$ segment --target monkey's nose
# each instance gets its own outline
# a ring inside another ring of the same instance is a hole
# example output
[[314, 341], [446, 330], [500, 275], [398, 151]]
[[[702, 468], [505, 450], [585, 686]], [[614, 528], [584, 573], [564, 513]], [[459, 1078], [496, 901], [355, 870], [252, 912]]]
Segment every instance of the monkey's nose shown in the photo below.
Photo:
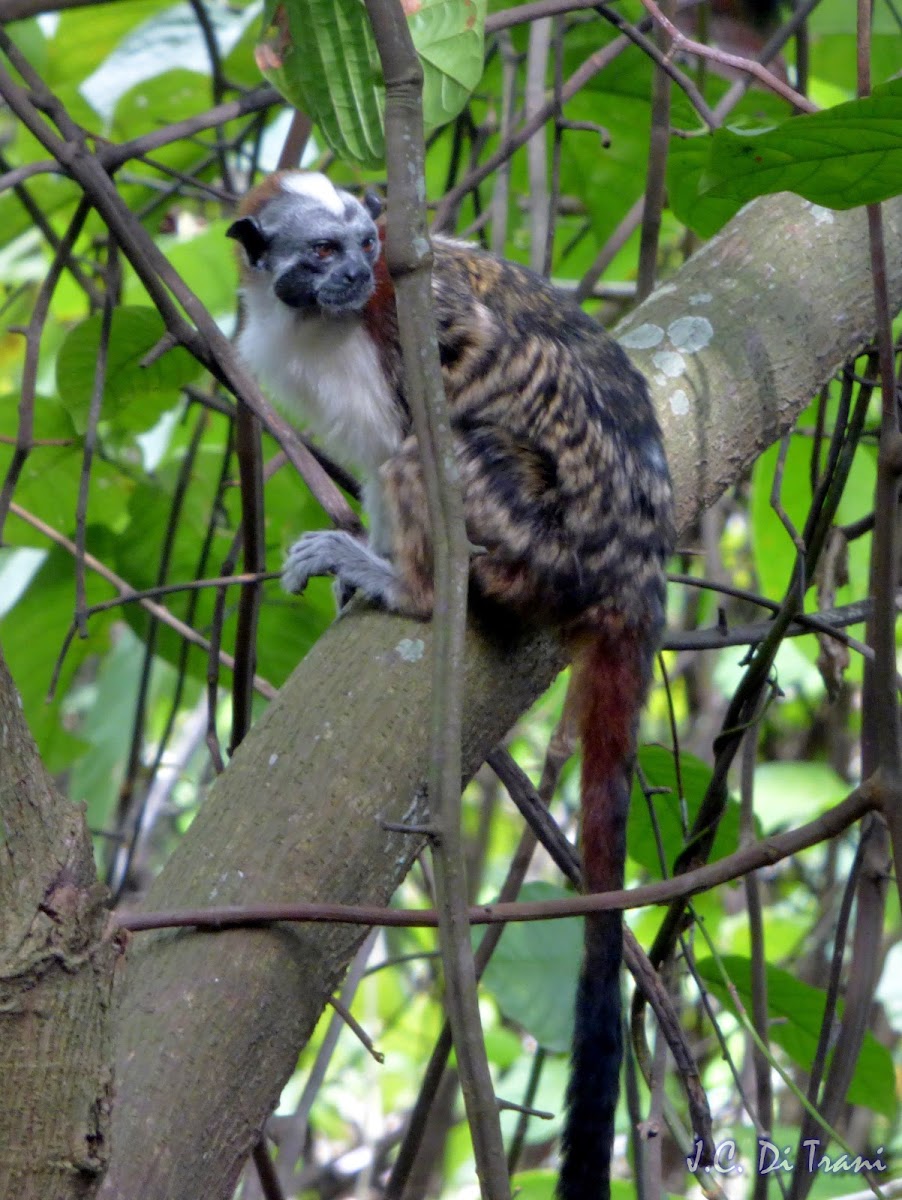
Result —
[[356, 285], [363, 284], [369, 278], [370, 270], [369, 266], [346, 267], [343, 273], [344, 281], [350, 285]]

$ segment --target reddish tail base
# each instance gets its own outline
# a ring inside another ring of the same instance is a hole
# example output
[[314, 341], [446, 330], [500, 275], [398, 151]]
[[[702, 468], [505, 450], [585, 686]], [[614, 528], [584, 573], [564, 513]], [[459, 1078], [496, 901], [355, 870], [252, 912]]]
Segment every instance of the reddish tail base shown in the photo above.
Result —
[[[620, 888], [623, 882], [627, 814], [637, 722], [650, 671], [649, 641], [637, 631], [595, 634], [581, 642], [575, 657], [575, 698], [582, 744], [582, 856], [586, 891], [597, 892]], [[588, 916], [585, 925], [585, 955], [577, 993], [570, 1080], [567, 1095], [567, 1117], [562, 1143], [562, 1163], [557, 1192], [559, 1200], [608, 1200], [610, 1193], [610, 1166], [623, 1046], [620, 977], [622, 953], [622, 921], [620, 912]]]

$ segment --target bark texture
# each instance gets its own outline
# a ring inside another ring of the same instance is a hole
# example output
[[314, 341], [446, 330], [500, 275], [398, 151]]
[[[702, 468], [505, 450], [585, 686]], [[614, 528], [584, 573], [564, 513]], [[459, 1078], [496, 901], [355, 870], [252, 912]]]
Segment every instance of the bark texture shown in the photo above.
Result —
[[2, 1083], [2, 1118], [0, 1122], [0, 1195], [25, 1200], [91, 1200], [108, 1163], [113, 1051], [111, 995], [119, 944], [105, 936], [107, 890], [97, 884], [91, 844], [82, 810], [58, 795], [44, 771], [21, 711], [21, 701], [0, 654], [0, 1079]]
[[[239, 749], [146, 901], [146, 908], [270, 901], [387, 902], [421, 844], [415, 836], [385, 831], [380, 821], [425, 821], [430, 629], [395, 617], [357, 611], [338, 621], [302, 663]], [[680, 527], [684, 529], [784, 431], [838, 365], [868, 339], [874, 323], [865, 215], [828, 213], [794, 197], [780, 196], [754, 202], [618, 330], [651, 380], [675, 479]], [[140, 935], [130, 950], [118, 1039], [113, 1163], [101, 1195], [119, 1200], [216, 1200], [230, 1196], [244, 1160], [328, 997], [365, 932], [352, 927], [319, 925], [258, 931]], [[471, 629], [468, 642], [463, 767], [469, 775], [562, 665], [554, 640], [541, 634], [491, 642]], [[893, 307], [902, 306], [902, 201], [885, 206]]]

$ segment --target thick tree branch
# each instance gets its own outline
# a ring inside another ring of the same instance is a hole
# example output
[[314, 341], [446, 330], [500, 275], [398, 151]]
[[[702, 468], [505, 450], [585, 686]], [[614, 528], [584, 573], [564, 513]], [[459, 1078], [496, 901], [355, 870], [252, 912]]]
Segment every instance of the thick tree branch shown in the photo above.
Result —
[[[385, 904], [419, 848], [417, 838], [386, 830], [382, 821], [423, 822], [428, 737], [423, 718], [430, 688], [429, 629], [414, 622], [358, 610], [339, 620], [300, 666], [235, 755], [147, 899], [147, 908], [270, 901]], [[634, 358], [648, 373], [664, 430], [676, 487], [679, 525], [684, 529], [784, 431], [836, 367], [865, 343], [876, 327], [864, 213], [830, 214], [784, 195], [750, 204], [662, 290], [648, 299], [623, 327]], [[359, 927], [323, 926], [204, 934], [170, 933], [142, 937], [130, 955], [118, 1045], [118, 1101], [114, 1117], [115, 1159], [102, 1195], [150, 1200], [177, 1195], [226, 1197], [308, 1034], [361, 937]], [[561, 656], [550, 636], [532, 635], [503, 644], [468, 634], [463, 769], [468, 776], [559, 669]], [[885, 205], [889, 299], [895, 312], [902, 306], [902, 200]]]

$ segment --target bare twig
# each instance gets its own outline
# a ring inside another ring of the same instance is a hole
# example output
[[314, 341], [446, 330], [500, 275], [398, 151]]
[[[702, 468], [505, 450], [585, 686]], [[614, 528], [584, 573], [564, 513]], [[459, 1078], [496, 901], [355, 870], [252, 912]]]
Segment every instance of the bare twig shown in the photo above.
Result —
[[312, 129], [312, 121], [306, 114], [296, 110], [293, 115], [290, 127], [277, 164], [277, 169], [285, 169], [299, 166]]
[[[819, 1032], [817, 1046], [810, 1067], [807, 1096], [812, 1108], [817, 1105], [829, 1055], [837, 1032], [837, 1009], [843, 965], [853, 904], [858, 888], [861, 874], [863, 842], [860, 841], [843, 894], [836, 922], [833, 953], [824, 1002], [824, 1013]], [[795, 1162], [803, 1162], [805, 1141], [815, 1136], [819, 1125], [809, 1109], [801, 1120]], [[796, 1200], [803, 1190], [801, 1172], [796, 1171], [793, 1176], [787, 1200]]]
[[[744, 878], [751, 950], [752, 1021], [763, 1046], [769, 1047], [769, 1020], [767, 978], [767, 956], [760, 886], [756, 873], [750, 872]], [[741, 844], [750, 844], [754, 839], [754, 779], [760, 721], [755, 719], [746, 734], [741, 755], [741, 785], [740, 834]], [[773, 1093], [771, 1079], [770, 1055], [752, 1045], [751, 1055], [754, 1072], [756, 1102], [755, 1113], [757, 1136], [769, 1137], [773, 1128]], [[754, 1200], [766, 1200], [769, 1188], [766, 1174], [757, 1171], [753, 1189]], [[758, 711], [763, 715], [764, 704]]]
[[107, 170], [114, 171], [130, 160], [141, 157], [175, 142], [189, 139], [210, 129], [214, 129], [242, 116], [261, 112], [284, 102], [274, 87], [263, 85], [237, 99], [219, 104], [206, 111], [151, 131], [121, 144], [109, 143], [99, 148], [100, 159]]
[[252, 1152], [252, 1159], [256, 1168], [261, 1187], [265, 1200], [285, 1200], [285, 1194], [282, 1189], [280, 1181], [266, 1143], [265, 1135], [255, 1145]]
[[[544, 268], [546, 245], [551, 222], [550, 201], [544, 131], [540, 131], [527, 142], [530, 216], [530, 267], [540, 274]], [[552, 23], [550, 18], [541, 18], [530, 25], [524, 98], [524, 119], [529, 120], [535, 112], [544, 106], [545, 84], [551, 46]]]
[[[656, 280], [658, 249], [662, 216], [665, 200], [665, 179], [670, 139], [670, 117], [671, 79], [659, 63], [653, 78], [648, 166], [646, 177], [645, 199], [642, 212], [642, 224], [637, 282], [637, 302], [651, 293]], [[666, 58], [669, 47], [667, 32], [662, 30], [657, 32], [661, 50]], [[663, 0], [669, 17], [673, 16], [674, 0]]]
[[568, 13], [597, 7], [597, 0], [535, 0], [531, 3], [527, 3], [487, 15], [485, 29], [487, 34], [505, 30], [514, 26]]
[[7, 169], [0, 176], [0, 193], [11, 188], [15, 188], [34, 176], [44, 174], [62, 174], [61, 168], [58, 163], [53, 160], [45, 160], [26, 164], [15, 168]]
[[[265, 569], [264, 488], [260, 423], [246, 404], [239, 400], [235, 425], [235, 448], [241, 481], [243, 566], [246, 574], [256, 575]], [[257, 628], [262, 597], [262, 583], [256, 581], [241, 587], [235, 642], [237, 668], [233, 676], [232, 701], [232, 728], [229, 750], [232, 754], [250, 728], [252, 718], [253, 678], [255, 673]]]
[[[598, 4], [598, 11], [649, 57], [655, 62], [661, 72], [672, 80], [686, 95], [698, 115], [710, 130], [716, 127], [716, 118], [695, 83], [682, 71], [675, 67], [671, 60], [672, 52], [666, 54], [635, 25], [628, 21], [614, 9], [604, 4]], [[669, 34], [669, 29], [663, 27], [665, 32]]]
[[348, 1027], [368, 1053], [377, 1063], [384, 1064], [385, 1056], [381, 1051], [377, 1050], [372, 1039], [351, 1012], [349, 1007], [340, 999], [334, 996], [328, 1001], [341, 1021]]
[[435, 586], [432, 703], [428, 787], [433, 819], [442, 831], [433, 848], [447, 1012], [450, 1020], [481, 1190], [486, 1200], [507, 1200], [510, 1192], [496, 1103], [482, 1034], [474, 965], [466, 917], [466, 885], [460, 828], [462, 675], [469, 555], [461, 493], [445, 399], [431, 307], [430, 267], [423, 188], [425, 150], [422, 125], [422, 72], [400, 0], [367, 0], [367, 10], [381, 61], [386, 89], [386, 158], [391, 203], [388, 210], [387, 260], [396, 288], [398, 319], [407, 394], [418, 442], [432, 532]]
[[87, 421], [76, 511], [75, 608], [75, 621], [80, 638], [87, 637], [84, 555], [86, 544], [86, 525], [91, 466], [96, 446], [98, 425], [105, 386], [113, 315], [119, 297], [120, 273], [117, 247], [114, 239], [109, 240], [105, 290], [101, 319], [97, 358]]
[[781, 96], [801, 112], [812, 113], [819, 111], [817, 106], [793, 89], [758, 62], [731, 54], [687, 37], [663, 13], [654, 0], [641, 0], [642, 4], [661, 28], [665, 29], [672, 39], [672, 53], [684, 52], [706, 58], [755, 77], [763, 86]]
[[[480, 904], [466, 909], [469, 925], [496, 926], [515, 921], [540, 921], [604, 911], [624, 911], [647, 906], [668, 904], [676, 897], [688, 897], [743, 876], [750, 871], [773, 865], [814, 845], [839, 835], [882, 803], [884, 792], [879, 780], [871, 780], [854, 789], [843, 801], [797, 829], [767, 838], [708, 865], [654, 884], [545, 901]], [[279, 921], [326, 922], [406, 928], [437, 928], [440, 916], [435, 910], [387, 908], [374, 906], [312, 903], [308, 904], [239, 905], [152, 912], [119, 911], [110, 918], [115, 924], [135, 932], [149, 929], [191, 926], [213, 929], [261, 925]]]
[[[821, 0], [802, 0], [792, 11], [788, 18], [765, 44], [758, 57], [758, 62], [765, 65], [777, 56], [784, 45], [802, 27]], [[753, 75], [743, 73], [724, 95], [714, 110], [719, 125], [735, 105], [750, 88], [753, 81]]]
[[[500, 33], [498, 41], [502, 65], [501, 115], [499, 132], [502, 142], [509, 137], [513, 126], [516, 108], [518, 55], [509, 32]], [[507, 242], [510, 190], [510, 159], [499, 166], [495, 179], [490, 208], [491, 222], [491, 250], [502, 256]]]
[[[399, 1200], [404, 1194], [406, 1182], [414, 1167], [432, 1105], [439, 1091], [452, 1043], [450, 1025], [446, 1021], [426, 1068], [418, 1097], [410, 1116], [385, 1192], [385, 1200]], [[557, 786], [561, 771], [573, 752], [575, 741], [562, 723], [549, 742], [539, 790], [542, 805], [547, 808]], [[510, 864], [507, 876], [499, 893], [499, 903], [515, 901], [524, 881], [537, 844], [537, 839], [532, 823], [527, 823]], [[501, 937], [503, 926], [487, 928], [476, 950], [474, 958], [477, 980], [481, 977]], [[574, 853], [573, 859], [578, 868], [578, 861]]]

